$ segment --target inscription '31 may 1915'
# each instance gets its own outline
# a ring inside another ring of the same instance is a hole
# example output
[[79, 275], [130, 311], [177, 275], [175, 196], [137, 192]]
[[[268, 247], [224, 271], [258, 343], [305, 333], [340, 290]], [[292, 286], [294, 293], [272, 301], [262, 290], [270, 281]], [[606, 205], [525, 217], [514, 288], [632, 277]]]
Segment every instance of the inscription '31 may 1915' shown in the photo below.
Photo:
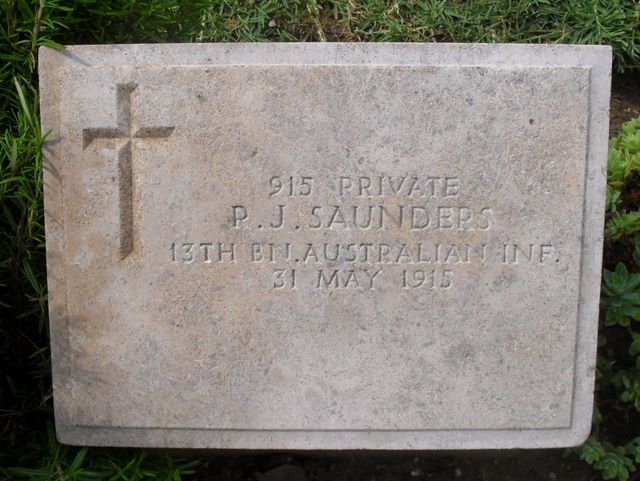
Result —
[[[286, 176], [274, 175], [264, 182], [263, 196], [270, 209], [262, 208], [260, 216], [243, 204], [230, 205], [225, 216], [228, 233], [244, 232], [242, 242], [223, 237], [214, 239], [191, 239], [186, 242], [172, 241], [169, 247], [169, 261], [177, 264], [208, 265], [249, 263], [263, 265], [272, 271], [267, 289], [279, 290], [304, 288], [318, 290], [346, 289], [375, 290], [383, 278], [387, 278], [385, 284], [403, 289], [449, 289], [454, 285], [456, 275], [464, 266], [493, 264], [514, 265], [526, 263], [544, 265], [559, 262], [559, 253], [551, 241], [540, 243], [492, 243], [490, 232], [499, 219], [491, 206], [466, 205], [463, 201], [463, 182], [456, 176], [337, 176], [319, 185], [312, 175]], [[335, 202], [330, 203], [314, 203], [314, 193], [323, 188], [329, 189]], [[292, 240], [268, 239], [270, 234], [291, 233]], [[459, 233], [476, 233], [472, 240], [456, 240]], [[251, 232], [259, 233], [259, 239], [251, 240]]]

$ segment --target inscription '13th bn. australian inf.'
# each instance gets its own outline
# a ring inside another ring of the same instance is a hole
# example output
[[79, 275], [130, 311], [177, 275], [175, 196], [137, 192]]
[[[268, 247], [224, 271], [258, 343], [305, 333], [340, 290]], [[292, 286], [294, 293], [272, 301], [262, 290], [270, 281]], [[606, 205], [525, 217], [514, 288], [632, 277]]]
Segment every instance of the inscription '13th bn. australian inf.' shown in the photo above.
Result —
[[[196, 265], [241, 264], [260, 264], [271, 271], [267, 287], [274, 290], [297, 289], [329, 290], [338, 289], [375, 290], [381, 284], [407, 290], [446, 290], [452, 287], [465, 266], [482, 266], [492, 263], [507, 265], [528, 264], [544, 265], [559, 262], [560, 253], [552, 242], [492, 243], [491, 230], [500, 220], [490, 205], [464, 204], [464, 183], [456, 176], [359, 176], [337, 175], [319, 182], [311, 175], [274, 175], [264, 181], [262, 193], [264, 201], [251, 207], [240, 203], [228, 206], [224, 223], [229, 233], [244, 233], [232, 238], [175, 240], [169, 244], [169, 260], [173, 263]], [[319, 204], [318, 198], [331, 200]]]

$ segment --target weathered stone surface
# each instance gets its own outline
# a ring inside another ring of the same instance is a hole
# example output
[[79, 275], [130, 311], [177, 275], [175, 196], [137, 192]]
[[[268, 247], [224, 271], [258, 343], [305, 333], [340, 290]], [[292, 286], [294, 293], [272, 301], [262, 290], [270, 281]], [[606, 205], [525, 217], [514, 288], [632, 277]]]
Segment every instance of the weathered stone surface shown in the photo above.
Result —
[[40, 51], [43, 128], [52, 130], [45, 147], [45, 199], [56, 425], [60, 441], [73, 444], [234, 448], [327, 449], [428, 449], [546, 447], [580, 444], [590, 429], [595, 358], [607, 140], [610, 50], [604, 47], [495, 45], [345, 44], [90, 46]]

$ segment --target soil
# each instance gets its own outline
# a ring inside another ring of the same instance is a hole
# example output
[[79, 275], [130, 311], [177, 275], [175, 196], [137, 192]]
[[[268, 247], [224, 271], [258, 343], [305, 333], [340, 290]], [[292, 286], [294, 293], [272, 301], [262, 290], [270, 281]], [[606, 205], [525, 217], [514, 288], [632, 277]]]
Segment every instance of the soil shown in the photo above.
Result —
[[240, 455], [211, 457], [199, 471], [198, 480], [205, 481], [444, 481], [590, 481], [599, 479], [598, 474], [574, 455], [565, 455], [565, 450], [520, 450], [503, 452], [460, 452], [445, 454], [435, 452], [370, 454], [360, 453], [323, 453]]
[[610, 115], [610, 132], [611, 136], [616, 135], [619, 131], [621, 125], [625, 122], [633, 118], [640, 116], [640, 73], [614, 76], [612, 83], [611, 112]]
[[[197, 473], [198, 481], [433, 481], [593, 481], [601, 479], [601, 475], [568, 450], [557, 449], [553, 450], [523, 450], [501, 451], [390, 453], [336, 452], [261, 453], [209, 455]], [[640, 73], [613, 77], [610, 132], [612, 136], [618, 133], [621, 125], [629, 119], [640, 116]]]

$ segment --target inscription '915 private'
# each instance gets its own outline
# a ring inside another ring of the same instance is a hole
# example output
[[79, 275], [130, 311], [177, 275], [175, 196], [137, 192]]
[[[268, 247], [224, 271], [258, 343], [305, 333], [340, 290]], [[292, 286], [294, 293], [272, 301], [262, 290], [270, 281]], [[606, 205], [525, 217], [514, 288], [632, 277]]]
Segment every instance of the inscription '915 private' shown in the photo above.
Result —
[[[335, 191], [336, 185], [340, 196], [373, 198], [378, 197], [390, 197], [394, 196], [411, 198], [416, 197], [457, 197], [460, 189], [460, 179], [456, 177], [436, 177], [432, 176], [422, 177], [404, 175], [395, 177], [389, 176], [360, 176], [356, 177], [342, 176], [335, 178], [329, 187]], [[314, 176], [281, 176], [277, 175], [270, 178], [269, 182], [270, 186], [269, 196], [305, 197], [314, 194]]]

